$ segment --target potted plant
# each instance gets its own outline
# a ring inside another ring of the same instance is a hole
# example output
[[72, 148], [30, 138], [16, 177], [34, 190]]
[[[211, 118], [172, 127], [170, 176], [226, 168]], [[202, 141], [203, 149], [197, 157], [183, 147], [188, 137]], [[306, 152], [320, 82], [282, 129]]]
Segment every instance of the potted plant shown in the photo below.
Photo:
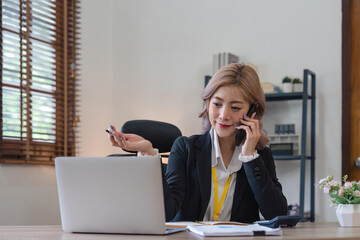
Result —
[[288, 93], [288, 92], [292, 92], [292, 79], [289, 77], [287, 76], [283, 78], [282, 82], [283, 92]]
[[293, 91], [296, 92], [302, 92], [303, 90], [303, 85], [301, 80], [299, 79], [301, 78], [294, 78], [293, 81]]
[[336, 204], [336, 213], [340, 226], [351, 227], [360, 227], [360, 181], [348, 181], [348, 177], [346, 174], [343, 178], [343, 183], [333, 180], [333, 176], [329, 176], [319, 181], [319, 186], [323, 191], [324, 193], [329, 195], [332, 199], [331, 201]]

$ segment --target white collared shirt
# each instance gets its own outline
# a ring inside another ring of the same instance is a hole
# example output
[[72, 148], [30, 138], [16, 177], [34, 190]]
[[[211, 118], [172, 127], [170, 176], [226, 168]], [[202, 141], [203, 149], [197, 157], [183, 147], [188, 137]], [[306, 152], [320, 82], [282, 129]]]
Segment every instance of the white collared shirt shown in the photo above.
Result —
[[[216, 166], [216, 171], [218, 182], [218, 201], [220, 201], [226, 182], [230, 175], [233, 174], [228, 191], [221, 209], [219, 216], [219, 221], [230, 221], [236, 182], [237, 172], [241, 169], [243, 162], [247, 162], [252, 160], [258, 157], [257, 151], [253, 156], [241, 156], [241, 145], [235, 147], [232, 157], [227, 169], [224, 164], [220, 149], [218, 136], [213, 128], [210, 131], [212, 142], [212, 150], [211, 167]], [[214, 186], [212, 180], [211, 183], [211, 194], [209, 203], [206, 211], [204, 217], [203, 221], [212, 221], [214, 212]]]
[[[219, 140], [217, 135], [213, 128], [210, 131], [212, 142], [212, 150], [211, 167], [216, 166], [216, 170], [218, 182], [218, 202], [220, 199], [222, 194], [227, 180], [230, 175], [233, 174], [229, 187], [228, 192], [226, 196], [219, 215], [219, 221], [230, 221], [233, 198], [236, 183], [236, 179], [237, 175], [236, 172], [240, 170], [242, 166], [242, 161], [238, 159], [239, 155], [241, 152], [241, 146], [236, 146], [232, 157], [227, 169], [225, 167], [222, 157], [219, 144]], [[206, 211], [204, 217], [203, 221], [212, 221], [214, 212], [214, 186], [212, 180], [211, 183], [211, 194], [209, 203]]]

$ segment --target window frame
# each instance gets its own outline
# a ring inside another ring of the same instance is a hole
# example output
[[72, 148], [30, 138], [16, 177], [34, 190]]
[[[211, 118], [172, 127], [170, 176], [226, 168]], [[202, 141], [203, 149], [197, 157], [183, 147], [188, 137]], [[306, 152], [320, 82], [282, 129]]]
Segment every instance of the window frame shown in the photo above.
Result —
[[[24, 36], [21, 32], [22, 21], [20, 21], [19, 30], [18, 34], [20, 39], [25, 39], [26, 45], [26, 89], [26, 102], [20, 102], [21, 106], [20, 109], [26, 109], [26, 136], [31, 136], [23, 138], [21, 137], [11, 139], [3, 134], [3, 88], [7, 86], [3, 81], [3, 31], [9, 31], [3, 27], [2, 17], [0, 19], [0, 111], [1, 115], [0, 124], [0, 162], [5, 163], [54, 164], [55, 157], [60, 156], [76, 156], [76, 127], [78, 126], [79, 118], [77, 114], [79, 106], [77, 95], [78, 91], [77, 87], [79, 67], [78, 61], [79, 57], [79, 43], [78, 39], [79, 33], [79, 0], [71, 0], [55, 1], [55, 21], [54, 25], [56, 29], [54, 44], [55, 59], [55, 91], [48, 96], [53, 95], [55, 103], [54, 113], [55, 115], [55, 121], [52, 125], [55, 131], [55, 140], [52, 142], [41, 141], [33, 138], [31, 123], [31, 114], [33, 109], [31, 105], [31, 101], [32, 93], [30, 89], [30, 83], [34, 82], [31, 76], [32, 72], [31, 52], [32, 41], [29, 36], [32, 32], [29, 30], [32, 25], [31, 19], [33, 10], [30, 6], [30, 2], [25, 0], [13, 1], [19, 3], [19, 18], [24, 17], [26, 22], [27, 30]], [[21, 88], [23, 72], [21, 66], [19, 71], [20, 81], [19, 88]], [[22, 15], [21, 7], [26, 6], [26, 16]], [[3, 6], [3, 0], [0, 0], [0, 12], [2, 16]], [[18, 51], [22, 54], [21, 43]], [[20, 121], [20, 133], [21, 131], [22, 121]], [[22, 99], [22, 93], [20, 92], [19, 98]], [[38, 2], [35, 0], [31, 4]], [[40, 6], [44, 2], [39, 2]], [[22, 59], [19, 60], [21, 65]]]

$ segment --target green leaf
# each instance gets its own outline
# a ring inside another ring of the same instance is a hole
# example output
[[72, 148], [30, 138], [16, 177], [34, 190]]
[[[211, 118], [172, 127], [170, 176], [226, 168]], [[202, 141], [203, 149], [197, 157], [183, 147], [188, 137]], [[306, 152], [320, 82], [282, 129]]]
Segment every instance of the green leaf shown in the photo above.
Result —
[[351, 203], [352, 204], [360, 204], [360, 198], [356, 198], [352, 200]]
[[330, 197], [332, 197], [337, 203], [342, 204], [347, 204], [351, 202], [345, 198], [332, 193], [329, 193]]

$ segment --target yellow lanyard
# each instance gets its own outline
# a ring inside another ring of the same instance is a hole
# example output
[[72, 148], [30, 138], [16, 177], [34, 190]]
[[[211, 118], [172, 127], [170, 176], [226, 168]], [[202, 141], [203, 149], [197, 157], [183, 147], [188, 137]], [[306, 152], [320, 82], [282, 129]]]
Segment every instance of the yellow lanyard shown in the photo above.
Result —
[[216, 166], [212, 167], [212, 173], [214, 189], [214, 210], [213, 221], [218, 221], [220, 212], [221, 209], [224, 201], [227, 194], [232, 177], [232, 174], [229, 176], [226, 182], [220, 201], [218, 201], [218, 185], [216, 171]]

